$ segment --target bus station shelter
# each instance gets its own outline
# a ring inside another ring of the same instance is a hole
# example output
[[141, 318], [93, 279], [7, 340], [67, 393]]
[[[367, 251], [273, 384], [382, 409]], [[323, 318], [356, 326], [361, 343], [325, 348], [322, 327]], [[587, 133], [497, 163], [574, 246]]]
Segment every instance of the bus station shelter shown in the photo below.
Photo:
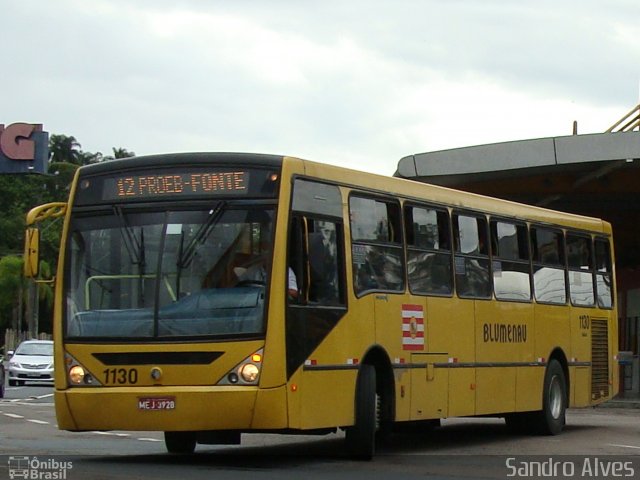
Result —
[[578, 214], [602, 218], [613, 225], [616, 260], [618, 314], [620, 318], [619, 329], [619, 350], [627, 353], [621, 375], [621, 390], [638, 394], [640, 380], [640, 104], [604, 133], [564, 136], [506, 142], [409, 155], [399, 161], [395, 176]]

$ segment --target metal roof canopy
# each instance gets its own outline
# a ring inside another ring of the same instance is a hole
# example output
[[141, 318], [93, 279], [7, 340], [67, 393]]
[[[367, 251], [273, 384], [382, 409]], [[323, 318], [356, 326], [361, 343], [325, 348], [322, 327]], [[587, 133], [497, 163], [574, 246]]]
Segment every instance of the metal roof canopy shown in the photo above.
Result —
[[640, 131], [623, 131], [614, 133], [563, 136], [498, 143], [411, 155], [400, 159], [395, 176], [459, 189], [564, 211], [603, 218], [613, 224], [618, 263], [627, 266], [640, 266], [640, 234], [635, 226], [640, 225]]
[[526, 140], [483, 145], [411, 155], [403, 158], [399, 162], [395, 176], [423, 181], [421, 177], [431, 180], [435, 177], [444, 177], [491, 172], [555, 166], [569, 166], [573, 164], [591, 162], [608, 162], [619, 160], [640, 159], [640, 134], [633, 132], [628, 132], [565, 136]]

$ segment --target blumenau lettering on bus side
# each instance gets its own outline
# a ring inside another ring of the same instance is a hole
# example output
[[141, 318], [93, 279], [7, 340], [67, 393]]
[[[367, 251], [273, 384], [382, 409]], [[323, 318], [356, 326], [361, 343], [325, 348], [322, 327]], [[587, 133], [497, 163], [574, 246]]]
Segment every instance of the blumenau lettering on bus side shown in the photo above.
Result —
[[527, 324], [513, 324], [485, 323], [483, 327], [483, 339], [485, 343], [526, 343], [527, 339]]

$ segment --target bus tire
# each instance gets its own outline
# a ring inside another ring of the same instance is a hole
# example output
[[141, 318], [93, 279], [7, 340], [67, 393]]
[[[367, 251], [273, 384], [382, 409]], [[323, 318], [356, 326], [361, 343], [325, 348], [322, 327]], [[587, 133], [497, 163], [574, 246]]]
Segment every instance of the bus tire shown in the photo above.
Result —
[[507, 428], [511, 433], [520, 434], [526, 434], [531, 433], [535, 424], [537, 420], [536, 418], [533, 418], [532, 413], [538, 413], [536, 412], [517, 412], [515, 413], [508, 414], [504, 417]]
[[185, 432], [179, 431], [177, 432], [164, 432], [165, 444], [168, 452], [174, 454], [191, 454], [195, 451], [196, 443], [196, 437], [195, 432]]
[[545, 375], [543, 394], [543, 408], [538, 413], [537, 417], [538, 433], [545, 435], [556, 435], [561, 432], [565, 424], [565, 420], [567, 404], [566, 380], [563, 368], [557, 360], [553, 359], [549, 362]]
[[345, 439], [348, 452], [354, 458], [365, 460], [369, 460], [373, 457], [375, 450], [375, 440], [378, 420], [377, 417], [379, 408], [377, 404], [376, 385], [376, 372], [374, 366], [365, 364], [361, 365], [356, 384], [355, 401], [355, 420], [354, 425], [346, 429], [346, 435]]

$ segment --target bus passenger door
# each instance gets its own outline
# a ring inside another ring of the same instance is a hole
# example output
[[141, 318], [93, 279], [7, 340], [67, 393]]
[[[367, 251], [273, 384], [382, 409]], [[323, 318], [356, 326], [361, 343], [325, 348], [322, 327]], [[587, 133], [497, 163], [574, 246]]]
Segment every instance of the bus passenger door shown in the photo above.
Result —
[[356, 368], [349, 370], [347, 363], [349, 355], [355, 355], [348, 337], [342, 330], [346, 327], [341, 320], [347, 315], [343, 242], [343, 226], [339, 221], [309, 216], [298, 216], [293, 218], [289, 241], [289, 268], [286, 332], [287, 377], [291, 385], [289, 401], [290, 426], [294, 428], [320, 428], [338, 424], [346, 425], [352, 421], [353, 397], [329, 386], [355, 384]]

